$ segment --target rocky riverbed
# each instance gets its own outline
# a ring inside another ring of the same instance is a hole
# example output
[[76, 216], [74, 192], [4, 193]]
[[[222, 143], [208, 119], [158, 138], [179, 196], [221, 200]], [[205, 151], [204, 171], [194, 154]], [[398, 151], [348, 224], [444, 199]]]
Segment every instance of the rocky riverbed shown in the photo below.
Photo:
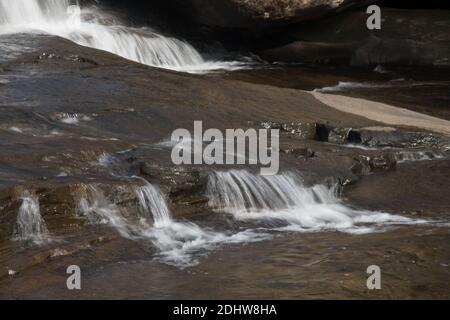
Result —
[[[313, 64], [251, 63], [236, 72], [217, 68], [204, 74], [181, 73], [133, 62], [118, 55], [80, 45], [66, 38], [40, 33], [0, 34], [0, 297], [8, 299], [123, 299], [267, 299], [450, 298], [450, 252], [446, 244], [450, 238], [450, 141], [448, 105], [449, 71], [442, 66], [429, 69], [410, 66], [326, 66]], [[178, 128], [191, 129], [199, 119], [205, 128], [280, 129], [280, 173], [274, 177], [262, 178], [254, 165], [173, 165], [171, 133]], [[67, 266], [78, 265], [82, 271], [82, 290], [66, 290]], [[371, 265], [382, 267], [382, 290], [367, 290], [367, 267]]]

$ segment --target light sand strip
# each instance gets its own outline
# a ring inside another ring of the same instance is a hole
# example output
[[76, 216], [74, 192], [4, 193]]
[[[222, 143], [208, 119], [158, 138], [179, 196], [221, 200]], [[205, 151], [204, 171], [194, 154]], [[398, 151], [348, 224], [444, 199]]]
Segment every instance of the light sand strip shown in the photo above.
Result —
[[445, 134], [450, 136], [450, 121], [430, 116], [402, 108], [368, 100], [343, 96], [342, 95], [326, 94], [315, 92], [311, 92], [316, 99], [329, 106], [340, 111], [357, 115], [376, 121], [391, 125], [398, 125], [411, 126]]

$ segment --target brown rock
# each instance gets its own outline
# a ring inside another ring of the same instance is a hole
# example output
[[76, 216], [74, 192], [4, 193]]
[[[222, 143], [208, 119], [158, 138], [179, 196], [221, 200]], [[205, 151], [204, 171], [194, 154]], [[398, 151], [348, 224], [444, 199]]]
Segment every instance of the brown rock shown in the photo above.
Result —
[[351, 7], [359, 6], [374, 2], [373, 0], [369, 1], [351, 0], [218, 0], [214, 1], [204, 0], [170, 0], [168, 1], [180, 13], [200, 24], [216, 27], [229, 28], [239, 28], [248, 29], [262, 27], [267, 27], [290, 23], [316, 19]]

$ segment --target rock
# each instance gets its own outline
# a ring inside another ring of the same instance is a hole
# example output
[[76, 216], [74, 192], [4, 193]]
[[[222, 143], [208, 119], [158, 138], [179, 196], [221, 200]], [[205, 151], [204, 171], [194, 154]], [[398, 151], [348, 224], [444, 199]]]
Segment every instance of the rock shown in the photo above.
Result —
[[450, 142], [450, 138], [445, 136], [433, 133], [419, 132], [415, 132], [397, 129], [389, 127], [366, 127], [357, 129], [341, 127], [336, 127], [327, 123], [321, 123], [317, 125], [315, 140], [340, 144], [360, 144], [367, 147], [376, 148], [392, 147], [401, 148], [428, 148], [437, 149], [445, 152], [449, 148]]
[[275, 122], [271, 121], [264, 121], [266, 122], [262, 122], [261, 125], [262, 127], [268, 130], [274, 129], [283, 130], [283, 125], [280, 123]]
[[351, 172], [357, 176], [361, 176], [368, 175], [374, 172], [386, 171], [393, 170], [396, 168], [397, 161], [396, 160], [395, 155], [388, 153], [386, 154], [378, 155], [373, 157], [367, 156], [358, 156], [355, 160], [354, 165], [350, 168]]
[[45, 53], [45, 52], [36, 57], [35, 62], [42, 62], [48, 60], [61, 60], [65, 61], [81, 63], [85, 63], [90, 64], [96, 66], [99, 64], [93, 60], [79, 56], [80, 55], [73, 54], [62, 56], [52, 53]]
[[315, 139], [317, 127], [317, 123], [311, 123], [307, 122], [303, 123], [302, 122], [294, 123], [295, 122], [287, 123], [282, 123], [270, 121], [267, 121], [260, 124], [263, 128], [270, 130], [271, 129], [277, 129], [288, 134], [289, 134], [301, 139]]
[[297, 138], [306, 139], [314, 139], [316, 134], [316, 123], [291, 123], [289, 124], [283, 124], [282, 126], [283, 130], [291, 134], [296, 136]]
[[309, 148], [307, 147], [303, 148], [297, 148], [283, 149], [282, 151], [286, 154], [291, 154], [297, 157], [302, 157], [306, 159], [311, 158], [315, 156], [315, 152]]
[[250, 29], [264, 27], [270, 27], [297, 22], [312, 20], [350, 8], [369, 4], [375, 1], [339, 0], [218, 0], [214, 1], [204, 0], [164, 0], [168, 5], [179, 13], [196, 23], [212, 27]]
[[259, 54], [265, 59], [271, 61], [330, 63], [340, 63], [358, 65], [396, 64], [446, 66], [450, 65], [450, 12], [442, 10], [409, 10], [382, 8], [382, 30], [370, 30], [366, 27], [367, 13], [363, 10], [348, 12], [320, 20], [301, 24], [283, 30], [283, 34], [279, 34], [279, 43], [284, 43], [284, 45], [264, 50]]
[[370, 147], [392, 147], [405, 148], [403, 147], [412, 148], [423, 147], [437, 149], [445, 149], [448, 144], [450, 139], [447, 137], [432, 133], [405, 131], [387, 127], [366, 127], [368, 128], [352, 129], [349, 135], [355, 142], [358, 141], [363, 145]]
[[370, 166], [372, 171], [381, 171], [392, 170], [396, 168], [397, 161], [394, 155], [390, 153], [387, 153], [387, 154], [376, 156], [370, 159]]
[[370, 157], [361, 156], [357, 158], [355, 158], [355, 163], [351, 166], [350, 171], [357, 176], [363, 176], [368, 175], [371, 173], [370, 166]]
[[328, 137], [328, 141], [332, 143], [343, 144], [347, 142], [349, 137], [349, 133], [350, 133], [352, 129], [348, 128], [333, 128], [330, 132]]
[[347, 143], [350, 138], [350, 134], [353, 130], [350, 128], [333, 127], [333, 126], [326, 124], [318, 124], [316, 132], [316, 139], [320, 141], [331, 142], [331, 143], [342, 144]]

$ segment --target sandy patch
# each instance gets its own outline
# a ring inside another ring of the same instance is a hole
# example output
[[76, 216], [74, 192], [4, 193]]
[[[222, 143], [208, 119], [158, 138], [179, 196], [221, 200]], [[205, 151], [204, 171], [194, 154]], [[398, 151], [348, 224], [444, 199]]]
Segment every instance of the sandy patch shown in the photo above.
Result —
[[389, 125], [398, 125], [411, 126], [436, 132], [445, 134], [450, 136], [450, 121], [430, 116], [402, 108], [368, 100], [343, 96], [342, 95], [326, 94], [316, 92], [312, 92], [312, 95], [321, 102], [335, 109], [340, 111], [357, 115], [376, 121], [382, 122]]

